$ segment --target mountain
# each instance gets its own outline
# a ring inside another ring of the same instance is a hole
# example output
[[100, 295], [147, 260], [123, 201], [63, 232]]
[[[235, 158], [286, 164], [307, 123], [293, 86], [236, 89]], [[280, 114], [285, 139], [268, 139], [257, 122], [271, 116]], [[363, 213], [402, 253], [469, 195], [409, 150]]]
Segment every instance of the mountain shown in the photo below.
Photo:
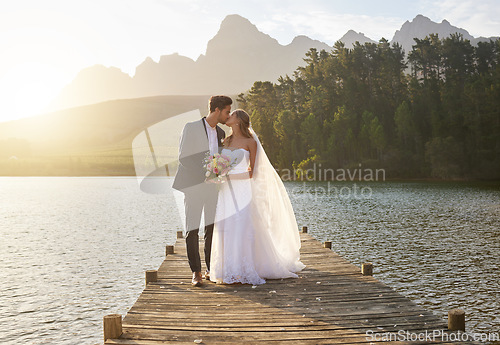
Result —
[[127, 74], [115, 67], [107, 67], [100, 65], [96, 65], [84, 69], [80, 71], [70, 85], [64, 87], [58, 97], [54, 107], [50, 108], [59, 109], [68, 108], [87, 104], [91, 104], [113, 99], [134, 98], [134, 91], [133, 79]]
[[[305, 53], [311, 48], [333, 50], [328, 44], [303, 36], [296, 36], [289, 45], [281, 45], [277, 40], [262, 32], [247, 19], [237, 15], [229, 15], [223, 20], [217, 33], [208, 43], [206, 50], [196, 61], [178, 54], [163, 55], [157, 63], [149, 57], [137, 66], [133, 78], [117, 68], [97, 65], [82, 70], [70, 84], [66, 86], [49, 108], [54, 110], [101, 102], [114, 99], [134, 98], [164, 95], [238, 94], [248, 89], [258, 80], [276, 81], [279, 76], [293, 73], [297, 67], [304, 64]], [[422, 15], [418, 15], [411, 21], [406, 21], [393, 37], [391, 43], [398, 42], [408, 53], [414, 43], [414, 37], [423, 38], [432, 33], [436, 33], [442, 38], [457, 32], [476, 44], [489, 38], [474, 38], [466, 30], [453, 26], [447, 20], [437, 23]], [[358, 32], [350, 30], [340, 39], [349, 49], [357, 41], [362, 44], [375, 41]]]
[[[257, 27], [241, 16], [231, 15], [224, 19], [217, 34], [208, 42], [206, 51], [196, 61], [178, 54], [163, 55], [157, 63], [149, 57], [136, 67], [135, 76], [130, 76], [117, 68], [98, 65], [83, 69], [63, 91], [53, 105], [54, 109], [64, 109], [33, 117], [0, 123], [0, 175], [115, 174], [134, 174], [131, 149], [132, 140], [144, 129], [171, 116], [196, 109], [206, 112], [208, 95], [222, 93], [234, 96], [250, 88], [257, 79], [275, 81], [280, 75], [291, 74], [303, 61], [305, 53], [311, 48], [332, 50], [327, 44], [304, 36], [296, 36], [289, 45], [283, 45], [268, 35], [259, 31]], [[440, 23], [436, 23], [420, 14], [411, 21], [406, 21], [391, 41], [400, 43], [408, 53], [415, 37], [422, 38], [431, 33], [437, 33], [442, 39], [457, 31], [474, 44], [489, 38], [474, 38], [466, 30], [455, 27], [445, 20]], [[357, 41], [361, 43], [375, 42], [363, 34], [350, 30], [340, 39], [349, 48]]]
[[154, 62], [149, 56], [143, 63], [136, 67], [136, 71], [132, 80], [135, 97], [140, 97], [156, 95], [179, 94], [190, 94], [190, 85], [192, 88], [192, 75], [197, 73], [197, 67], [195, 62], [191, 59], [175, 53], [175, 54], [161, 56], [158, 63]]
[[206, 52], [195, 61], [177, 54], [165, 55], [157, 62], [148, 57], [136, 68], [135, 75], [131, 77], [115, 68], [106, 68], [102, 66], [93, 66], [84, 70], [66, 87], [52, 104], [50, 109], [59, 109], [95, 103], [118, 98], [131, 98], [170, 94], [177, 95], [222, 94], [238, 94], [250, 88], [256, 80], [275, 80], [281, 75], [290, 74], [300, 65], [304, 64], [303, 59], [307, 51], [312, 48], [331, 50], [331, 47], [324, 43], [304, 36], [298, 36], [289, 45], [281, 45], [278, 41], [266, 34], [261, 32], [248, 20], [238, 15], [229, 15], [223, 21], [216, 35], [208, 42]]
[[366, 43], [375, 43], [377, 42], [365, 36], [363, 33], [359, 32], [360, 33], [353, 31], [355, 30], [349, 30], [346, 34], [339, 39], [339, 41], [343, 42], [346, 48], [352, 48], [355, 43], [358, 42], [363, 45]]
[[469, 34], [467, 30], [453, 26], [447, 20], [443, 20], [441, 23], [437, 23], [424, 16], [419, 14], [411, 22], [407, 21], [402, 25], [401, 29], [396, 31], [391, 41], [391, 43], [397, 42], [402, 46], [407, 54], [415, 43], [414, 38], [422, 39], [431, 34], [438, 34], [439, 38], [444, 38], [448, 37], [452, 34], [457, 33], [463, 35], [464, 39], [470, 40], [472, 44], [476, 45], [480, 41], [485, 41], [498, 38], [499, 37], [483, 38], [485, 37], [475, 38]]

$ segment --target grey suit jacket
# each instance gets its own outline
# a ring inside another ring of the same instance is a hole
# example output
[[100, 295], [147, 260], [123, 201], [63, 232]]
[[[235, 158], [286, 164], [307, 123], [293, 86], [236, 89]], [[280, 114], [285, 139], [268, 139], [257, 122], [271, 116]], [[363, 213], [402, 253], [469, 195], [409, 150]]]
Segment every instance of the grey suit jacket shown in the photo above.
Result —
[[[179, 164], [172, 187], [177, 190], [184, 192], [189, 189], [194, 189], [201, 184], [205, 184], [205, 174], [206, 170], [203, 166], [206, 153], [210, 151], [204, 116], [203, 119], [187, 123], [184, 128], [180, 139], [179, 154]], [[216, 126], [219, 151], [220, 152], [222, 148], [222, 141], [225, 137], [225, 132], [218, 125]]]

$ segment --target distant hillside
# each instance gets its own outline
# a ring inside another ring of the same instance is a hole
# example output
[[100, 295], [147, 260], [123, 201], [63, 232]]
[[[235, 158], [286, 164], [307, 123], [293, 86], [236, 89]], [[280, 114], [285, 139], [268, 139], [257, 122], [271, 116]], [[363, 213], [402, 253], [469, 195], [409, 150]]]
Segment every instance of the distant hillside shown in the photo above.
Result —
[[92, 175], [125, 174], [134, 175], [131, 147], [135, 136], [148, 127], [172, 116], [196, 109], [205, 115], [209, 96], [158, 96], [154, 97], [108, 101], [92, 105], [78, 107], [15, 121], [0, 123], [0, 175]]
[[63, 110], [34, 117], [4, 123], [0, 123], [0, 139], [16, 138], [27, 140], [32, 144], [33, 153], [38, 154], [88, 151], [92, 149], [114, 147], [129, 148], [133, 137], [142, 130], [150, 125], [176, 114], [195, 109], [201, 109], [202, 113], [206, 113], [209, 96], [157, 96], [144, 98], [117, 100]]

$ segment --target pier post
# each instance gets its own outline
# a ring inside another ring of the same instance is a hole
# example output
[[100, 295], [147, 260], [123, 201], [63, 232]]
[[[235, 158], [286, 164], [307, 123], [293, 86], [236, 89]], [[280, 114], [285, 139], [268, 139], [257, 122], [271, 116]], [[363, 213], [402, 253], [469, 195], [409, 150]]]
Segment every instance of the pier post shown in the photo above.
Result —
[[324, 247], [330, 249], [332, 248], [332, 242], [330, 241], [325, 241], [324, 243]]
[[149, 282], [156, 282], [157, 280], [158, 274], [157, 276], [158, 271], [156, 270], [147, 270], [145, 274], [145, 282], [147, 286]]
[[373, 274], [373, 264], [371, 262], [367, 262], [362, 264], [362, 268], [361, 270], [363, 275], [366, 276], [372, 276]]
[[108, 339], [115, 339], [120, 337], [122, 333], [122, 316], [119, 314], [112, 314], [104, 316], [103, 320], [104, 342]]
[[174, 246], [172, 245], [167, 245], [166, 248], [166, 255], [170, 254], [174, 254]]
[[303, 226], [302, 229], [302, 233], [307, 233], [308, 231], [308, 227], [307, 226]]
[[183, 232], [181, 231], [177, 231], [177, 239], [179, 239], [183, 238]]
[[464, 331], [465, 333], [465, 311], [461, 309], [453, 309], [448, 312], [448, 329], [451, 331]]

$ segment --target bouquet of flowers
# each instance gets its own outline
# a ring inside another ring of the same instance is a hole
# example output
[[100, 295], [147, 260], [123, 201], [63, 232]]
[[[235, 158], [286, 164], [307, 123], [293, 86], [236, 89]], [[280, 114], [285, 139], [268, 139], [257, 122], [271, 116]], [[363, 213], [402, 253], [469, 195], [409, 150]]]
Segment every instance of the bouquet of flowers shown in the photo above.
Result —
[[224, 182], [223, 177], [227, 175], [230, 170], [233, 166], [235, 162], [231, 162], [231, 158], [226, 155], [217, 153], [212, 156], [208, 151], [204, 160], [204, 166], [206, 170], [207, 170], [205, 174], [206, 178], [205, 180], [206, 182], [219, 184]]

